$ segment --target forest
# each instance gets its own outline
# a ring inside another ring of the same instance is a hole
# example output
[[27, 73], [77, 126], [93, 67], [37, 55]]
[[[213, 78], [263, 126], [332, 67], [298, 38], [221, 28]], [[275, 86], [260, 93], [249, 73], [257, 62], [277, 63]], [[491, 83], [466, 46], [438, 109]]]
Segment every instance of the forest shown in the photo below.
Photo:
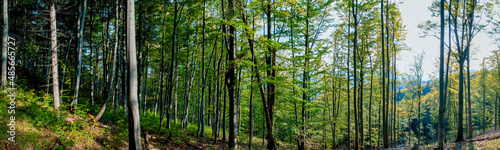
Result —
[[[500, 0], [424, 0], [413, 2], [425, 6], [417, 12], [405, 10], [407, 1], [402, 0], [131, 0], [2, 0], [1, 25], [2, 33], [0, 99], [0, 149], [273, 149], [500, 149], [499, 114], [500, 70]], [[408, 12], [425, 19], [416, 26], [407, 24], [415, 18], [404, 17]], [[415, 38], [428, 38], [435, 43], [420, 42], [418, 48], [411, 44]]]

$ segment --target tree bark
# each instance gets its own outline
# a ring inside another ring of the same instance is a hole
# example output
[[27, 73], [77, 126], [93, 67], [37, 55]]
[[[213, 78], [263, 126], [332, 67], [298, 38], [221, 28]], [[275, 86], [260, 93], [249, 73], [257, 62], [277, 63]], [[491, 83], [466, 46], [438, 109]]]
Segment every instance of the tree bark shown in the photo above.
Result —
[[78, 96], [80, 87], [81, 69], [82, 65], [81, 64], [82, 59], [82, 55], [84, 39], [84, 34], [85, 16], [86, 12], [87, 0], [83, 0], [83, 6], [80, 7], [83, 7], [83, 11], [81, 15], [81, 19], [80, 23], [79, 32], [78, 52], [77, 61], [77, 76], [75, 88], [75, 93], [73, 102], [71, 104], [76, 106], [78, 103]]
[[[4, 21], [3, 30], [3, 38], [2, 57], [2, 76], [1, 88], [2, 90], [6, 87], [7, 83], [7, 62], [8, 44], [9, 28], [8, 15], [9, 17], [8, 10], [8, 0], [3, 0], [3, 23]], [[52, 21], [54, 22], [54, 30], [55, 30], [55, 9], [54, 12], [54, 20], [52, 20], [52, 6], [51, 7], [50, 13], [51, 17], [51, 32], [52, 30]], [[57, 41], [54, 43], [57, 44]], [[58, 107], [60, 106], [56, 106], [54, 107]], [[53, 32], [57, 32], [55, 31], [53, 31]], [[56, 51], [57, 53], [57, 48]], [[57, 54], [56, 57], [57, 59]]]
[[[187, 44], [187, 53], [188, 57], [186, 57], [186, 72], [185, 85], [184, 104], [184, 112], [183, 117], [181, 121], [181, 128], [185, 129], [187, 126], [187, 122], [189, 111], [189, 101], [190, 95], [191, 79], [192, 77], [190, 72], [190, 60], [189, 62], [190, 46], [190, 25], [188, 25], [187, 30], [186, 38]], [[188, 20], [190, 20], [187, 22], [191, 22], [191, 18], [189, 16]]]
[[205, 116], [204, 118], [205, 112], [204, 114], [205, 92], [206, 81], [205, 64], [205, 30], [206, 26], [205, 22], [206, 0], [203, 1], [203, 6], [202, 29], [202, 76], [203, 76], [202, 90], [200, 110], [200, 120], [198, 120], [198, 132], [197, 136], [205, 137], [204, 136], [204, 128], [205, 122], [204, 124]]
[[440, 0], [440, 31], [441, 29], [440, 36], [440, 52], [439, 83], [439, 103], [438, 124], [438, 145], [437, 149], [439, 150], [443, 150], [444, 148], [444, 136], [443, 132], [444, 124], [444, 116], [446, 104], [445, 98], [444, 96], [445, 90], [444, 85], [445, 87], [444, 80], [444, 38], [445, 34], [444, 29], [445, 22], [444, 21], [444, 0]]
[[[120, 62], [121, 58], [119, 53], [118, 52], [119, 43], [120, 39], [119, 37], [120, 33], [119, 28], [120, 28], [120, 24], [119, 20], [120, 20], [119, 10], [120, 4], [118, 0], [116, 3], [116, 8], [115, 31], [115, 36], [114, 51], [114, 55], [118, 55], [118, 64], [120, 64]], [[114, 111], [116, 114], [116, 112], [118, 105], [118, 99], [113, 98], [114, 100]], [[118, 77], [117, 77], [116, 82], [117, 80], [117, 85], [115, 86], [118, 86]], [[117, 68], [113, 68], [113, 72], [115, 72], [114, 70]], [[116, 56], [113, 61], [115, 62], [116, 58]], [[117, 72], [116, 76], [117, 76], [119, 76]], [[115, 66], [115, 63], [112, 64]], [[112, 83], [111, 86], [112, 87], [113, 87]], [[116, 88], [113, 89], [117, 90]], [[122, 86], [121, 88], [123, 88]]]
[[[51, 54], [52, 64], [52, 75], [54, 104], [54, 108], [58, 111], [61, 104], [59, 93], [58, 80], [58, 61], [57, 40], [57, 36], [56, 9], [56, 3], [54, 0], [50, 5], [50, 19], [51, 41], [51, 50], [52, 56]], [[8, 51], [3, 51], [2, 62], [6, 62], [6, 53]], [[6, 35], [9, 36], [5, 32], [6, 30], [8, 33], [8, 27], [7, 30], [4, 29], [4, 39]], [[6, 79], [6, 75], [2, 75], [2, 81], [5, 77], [5, 81]], [[6, 63], [5, 64], [2, 69], [6, 69]], [[6, 7], [5, 4], [6, 6], [5, 0], [4, 1], [4, 8]], [[1, 83], [3, 84], [7, 83], [6, 82], [6, 81]], [[5, 9], [4, 10], [4, 14], [7, 14], [5, 13], [6, 9]], [[4, 18], [5, 23], [7, 19]]]
[[[309, 25], [309, 19], [307, 18], [306, 21], [306, 25], [305, 44], [305, 51], [304, 56], [305, 56], [303, 76], [303, 88], [306, 90], [303, 92], [302, 101], [303, 99], [302, 104], [301, 117], [302, 121], [301, 134], [301, 138], [299, 148], [301, 150], [307, 149], [306, 145], [306, 109], [305, 102], [309, 100], [308, 95], [308, 84], [309, 74], [308, 69], [309, 53], [309, 41], [308, 43], [309, 37], [309, 31], [308, 33]], [[307, 0], [306, 5], [306, 17], [308, 17], [309, 17], [309, 0]]]
[[354, 145], [356, 150], [359, 149], [359, 125], [360, 119], [358, 115], [359, 112], [358, 109], [361, 109], [357, 104], [358, 99], [357, 98], [357, 75], [357, 27], [358, 23], [357, 18], [357, 0], [353, 0], [352, 11], [354, 26], [354, 36], [353, 43], [354, 41], [353, 48], [353, 56], [354, 76], [354, 83], [353, 81], [354, 87], [353, 94], [354, 106], [355, 126], [355, 143]]
[[139, 150], [142, 149], [141, 143], [140, 132], [139, 108], [138, 103], [138, 89], [137, 66], [136, 48], [135, 35], [135, 16], [134, 14], [135, 10], [134, 4], [134, 0], [127, 0], [127, 57], [129, 64], [129, 71], [128, 69], [129, 77], [129, 85], [128, 83], [129, 89], [128, 104], [129, 116], [128, 114], [129, 125], [128, 129], [129, 133], [129, 149], [135, 149]]
[[[161, 128], [163, 123], [164, 111], [164, 101], [163, 94], [164, 70], [164, 60], [165, 54], [164, 56], [166, 46], [164, 37], [166, 36], [165, 30], [162, 31], [162, 38], [161, 58], [160, 71], [160, 75], [159, 94], [159, 102], [160, 100], [158, 107], [160, 107], [160, 125], [158, 128], [158, 134], [162, 133], [161, 132]], [[166, 19], [163, 19], [162, 25], [163, 23], [163, 28], [165, 29], [165, 24], [164, 20]], [[162, 5], [165, 5], [165, 1], [164, 4]], [[156, 114], [156, 111], [155, 112]]]
[[177, 61], [176, 58], [176, 39], [178, 20], [178, 13], [180, 8], [178, 8], [178, 4], [177, 0], [174, 0], [174, 8], [175, 10], [174, 15], [174, 19], [172, 39], [171, 59], [169, 72], [169, 76], [168, 83], [169, 81], [169, 86], [167, 86], [167, 128], [171, 128], [171, 118], [172, 100], [174, 84], [174, 80], [173, 75], [174, 77], [174, 72], [178, 66], [174, 66], [175, 62]]
[[[235, 38], [236, 34], [235, 27], [234, 25], [229, 25], [229, 38], [228, 42], [229, 46], [228, 53], [228, 71], [226, 74], [226, 79], [227, 77], [226, 83], [228, 87], [229, 105], [229, 148], [233, 148], [231, 149], [237, 148], [236, 129], [236, 106], [235, 95], [236, 77], [235, 54]], [[235, 12], [234, 7], [234, 1], [232, 0], [228, 0], [229, 16], [229, 18], [233, 18]]]

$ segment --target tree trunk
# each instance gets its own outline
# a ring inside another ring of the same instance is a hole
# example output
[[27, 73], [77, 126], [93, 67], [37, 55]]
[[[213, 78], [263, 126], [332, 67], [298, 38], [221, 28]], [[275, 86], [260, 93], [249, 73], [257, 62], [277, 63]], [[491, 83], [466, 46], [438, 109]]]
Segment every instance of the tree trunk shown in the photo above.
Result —
[[[51, 55], [52, 63], [52, 75], [54, 103], [54, 108], [59, 111], [60, 103], [61, 103], [59, 95], [58, 78], [58, 67], [57, 40], [57, 36], [56, 9], [56, 3], [54, 0], [50, 6], [50, 16], [51, 44], [51, 49], [52, 57]], [[2, 73], [7, 73], [3, 71], [5, 70], [6, 72], [6, 55], [7, 51], [2, 51], [3, 58], [2, 61]], [[4, 42], [5, 40], [5, 36], [8, 36], [8, 33], [7, 34], [6, 31], [8, 32], [8, 28], [6, 29], [4, 27]], [[2, 84], [6, 84], [6, 75], [2, 75], [2, 80], [4, 80], [5, 78], [5, 82], [2, 82]], [[8, 24], [6, 20], [7, 20], [5, 16], [4, 18], [4, 24]], [[4, 8], [5, 8], [7, 4], [4, 0]], [[4, 14], [6, 14], [6, 9], [4, 9]], [[4, 85], [2, 89], [5, 87]]]
[[[486, 133], [485, 132], [485, 125], [486, 107], [486, 88], [485, 79], [487, 74], [486, 72], [487, 70], [485, 66], [486, 66], [485, 62], [485, 58], [483, 58], [481, 74], [482, 74], [482, 86], [483, 94], [482, 92], [483, 100], [483, 104], [482, 108], [483, 112], [482, 117], [482, 127], [483, 131], [482, 134]], [[468, 80], [470, 81], [469, 60], [468, 63], [467, 68]], [[468, 83], [469, 99], [470, 97], [470, 83], [469, 81]], [[470, 104], [470, 98], [469, 101], [469, 109], [471, 109]], [[471, 117], [470, 114], [469, 117]]]
[[[347, 87], [346, 85], [347, 93], [347, 103], [348, 107], [347, 112], [348, 116], [347, 117], [347, 145], [348, 149], [351, 149], [351, 145], [350, 126], [350, 104], [351, 106], [350, 101], [350, 46], [348, 46], [347, 63]], [[348, 37], [350, 37], [350, 22], [349, 24], [347, 28], [348, 28]], [[348, 17], [348, 21], [349, 23], [351, 19], [351, 12], [347, 12], [349, 13]], [[348, 40], [348, 45], [350, 45], [350, 40]]]
[[[118, 72], [117, 68], [116, 70], [117, 60], [117, 51], [118, 47], [117, 44], [119, 43], [115, 42], [115, 46], [114, 53], [115, 54], [113, 60], [113, 68], [111, 78], [111, 82], [110, 87], [113, 87], [114, 84], [115, 74], [119, 73]], [[112, 90], [110, 91], [113, 91], [108, 93], [110, 94], [108, 94], [105, 102], [98, 113], [94, 119], [95, 121], [99, 121], [99, 120], [102, 116], [105, 111], [107, 104], [112, 95], [115, 95], [115, 92]], [[116, 27], [115, 29], [116, 35], [116, 41], [118, 41], [118, 35], [119, 31], [118, 28], [120, 27]], [[119, 1], [117, 0], [117, 12], [118, 14]], [[118, 19], [116, 19], [116, 24], [119, 24]], [[115, 104], [117, 102], [116, 100]], [[111, 88], [113, 89], [115, 88]], [[117, 16], [118, 18], [118, 15]], [[115, 108], [116, 110], [116, 107]]]
[[[249, 149], [252, 149], [253, 133], [253, 115], [254, 111], [253, 100], [253, 86], [254, 76], [253, 74], [251, 75], [250, 86], [250, 91], [249, 114]], [[255, 30], [255, 13], [253, 13], [252, 18], [252, 30]], [[252, 66], [251, 71], [253, 73], [254, 71]], [[253, 51], [253, 45], [252, 43], [251, 48]], [[252, 36], [253, 37], [254, 37], [253, 33]]]
[[[123, 93], [122, 100], [123, 100], [122, 107], [124, 111], [124, 115], [127, 116], [127, 113], [128, 91], [129, 93], [128, 86], [125, 85], [130, 83], [128, 82], [129, 77], [126, 73], [130, 70], [129, 69], [126, 64], [129, 64], [128, 59], [126, 59], [127, 53], [127, 47], [126, 32], [122, 32], [123, 34], [122, 43], [123, 47], [122, 64], [122, 95]], [[127, 26], [128, 26], [127, 23], [126, 13], [123, 13], [123, 31], [125, 31]], [[125, 5], [124, 8], [126, 10], [128, 6], [129, 5]]]
[[[229, 148], [233, 149], [237, 148], [236, 129], [236, 103], [235, 96], [236, 77], [235, 54], [235, 38], [236, 34], [235, 27], [234, 25], [230, 25], [229, 28], [229, 38], [228, 42], [229, 46], [228, 53], [228, 66], [229, 68], [227, 73], [226, 74], [226, 82], [228, 88], [229, 104]], [[229, 18], [233, 18], [235, 10], [234, 9], [234, 1], [232, 0], [228, 0], [228, 7], [230, 12], [228, 13], [230, 14]]]
[[[463, 120], [464, 94], [464, 59], [460, 59], [459, 62], [459, 85], [458, 112], [457, 133], [458, 131], [457, 136], [455, 142], [462, 142], [463, 140]], [[462, 55], [461, 57], [463, 57]]]
[[[274, 136], [272, 130], [271, 118], [269, 114], [270, 113], [268, 104], [266, 101], [266, 96], [265, 94], [263, 85], [261, 81], [259, 70], [257, 65], [253, 66], [254, 73], [258, 83], [259, 87], [260, 94], [261, 96], [264, 109], [264, 114], [265, 122], [267, 127], [268, 133], [269, 136], [270, 134], [272, 138], [269, 138], [273, 141], [268, 141], [268, 143], [272, 143], [271, 147], [268, 144], [269, 149], [276, 149], [276, 144], [274, 141]], [[250, 47], [251, 55], [253, 64], [257, 64], [257, 63], [253, 46], [254, 44], [253, 38], [250, 38], [249, 31], [248, 29], [245, 29], [245, 33]], [[241, 13], [241, 17], [244, 24], [248, 24], [244, 13]], [[263, 124], [263, 129], [262, 131], [263, 135], [262, 140], [263, 138], [263, 146], [264, 144], [264, 131], [265, 129]], [[233, 4], [229, 5], [232, 6], [232, 5]]]
[[71, 104], [76, 106], [78, 103], [78, 96], [80, 87], [81, 69], [82, 65], [81, 64], [82, 59], [82, 55], [84, 39], [84, 34], [85, 16], [86, 12], [87, 0], [83, 0], [83, 11], [81, 15], [81, 19], [80, 23], [79, 32], [78, 52], [77, 61], [77, 76], [75, 88], [75, 93], [73, 102]]
[[387, 99], [386, 90], [386, 65], [385, 50], [384, 45], [385, 47], [384, 29], [383, 31], [384, 25], [384, 13], [383, 9], [384, 5], [384, 1], [382, 0], [381, 1], [381, 29], [382, 35], [381, 33], [382, 43], [382, 68], [382, 87], [383, 91], [382, 106], [382, 125], [383, 131], [382, 129], [383, 137], [383, 147], [385, 148], [389, 148], [388, 133], [388, 125], [387, 120], [386, 118], [387, 114], [385, 110], [387, 109], [386, 106], [386, 97]]
[[370, 77], [370, 89], [369, 112], [369, 116], [368, 114], [369, 120], [369, 136], [370, 150], [372, 147], [372, 132], [371, 134], [372, 130], [371, 118], [372, 112], [371, 113], [372, 108], [372, 104], [373, 88], [373, 79], [374, 71], [371, 55], [369, 55], [370, 59], [371, 76]]
[[203, 6], [202, 31], [202, 75], [203, 80], [201, 100], [200, 111], [200, 120], [198, 120], [198, 132], [197, 137], [199, 136], [204, 137], [204, 128], [205, 122], [204, 124], [205, 116], [204, 118], [205, 113], [204, 112], [205, 94], [206, 79], [205, 62], [205, 30], [206, 26], [205, 21], [206, 1], [204, 0], [203, 2]]
[[354, 106], [355, 126], [355, 143], [354, 145], [356, 150], [359, 149], [359, 125], [360, 119], [358, 115], [359, 112], [358, 109], [362, 109], [357, 105], [358, 98], [357, 100], [357, 76], [357, 31], [357, 0], [353, 0], [352, 11], [353, 18], [354, 24], [354, 36], [353, 43], [354, 41], [353, 48], [353, 56], [354, 76], [354, 83], [353, 81], [354, 87], [353, 94]]
[[[471, 96], [470, 89], [470, 68], [469, 70], [470, 63], [469, 56], [467, 56], [467, 102], [469, 106], [468, 110], [469, 112], [468, 118], [469, 122], [467, 122], [468, 126], [467, 132], [469, 133], [467, 139], [472, 139], [472, 112], [471, 107], [470, 94]], [[486, 108], [483, 108], [483, 110], [486, 110]], [[484, 126], [483, 128], [483, 134], [484, 132]], [[483, 114], [483, 118], [485, 115], [486, 114]]]
[[[114, 61], [113, 66], [116, 66], [116, 55], [118, 55], [118, 64], [120, 64], [121, 58], [119, 53], [118, 52], [119, 42], [120, 38], [119, 38], [120, 33], [119, 29], [120, 24], [119, 19], [120, 21], [119, 9], [120, 5], [118, 1], [117, 2], [116, 11], [115, 28], [115, 35], [114, 52], [115, 58], [112, 60]], [[117, 97], [116, 100], [113, 95], [114, 105], [114, 110], [115, 114], [118, 106], [118, 101]], [[116, 81], [117, 81], [115, 89], [116, 91], [119, 84], [118, 83], [118, 73], [115, 75], [117, 76]], [[116, 67], [113, 67], [113, 72], [115, 72]], [[113, 87], [113, 84], [111, 84], [111, 87]], [[115, 95], [117, 95], [113, 93], [115, 92], [112, 93]], [[124, 80], [120, 81], [123, 82], [123, 81]], [[123, 88], [122, 86], [121, 88]]]
[[[308, 95], [308, 84], [309, 74], [308, 70], [309, 52], [309, 41], [308, 43], [309, 37], [309, 31], [308, 33], [309, 25], [309, 19], [307, 18], [306, 21], [306, 25], [305, 44], [305, 51], [304, 56], [305, 56], [303, 76], [303, 88], [306, 90], [303, 92], [302, 101], [303, 99], [302, 104], [301, 117], [302, 121], [301, 134], [301, 138], [299, 148], [301, 150], [307, 149], [306, 144], [306, 134], [307, 136], [306, 129], [306, 109], [305, 102], [309, 100]], [[306, 5], [306, 17], [308, 17], [309, 17], [309, 0], [307, 0]]]
[[174, 77], [174, 71], [176, 70], [177, 66], [174, 66], [175, 62], [177, 61], [176, 58], [176, 39], [178, 20], [178, 13], [180, 8], [178, 8], [178, 4], [177, 0], [174, 0], [175, 5], [174, 6], [175, 11], [174, 14], [173, 34], [172, 35], [172, 47], [171, 51], [172, 51], [171, 55], [171, 59], [169, 73], [169, 81], [168, 79], [169, 84], [167, 87], [167, 128], [171, 128], [171, 115], [173, 90], [174, 86], [174, 80], [173, 75]]
[[128, 83], [129, 88], [128, 104], [129, 116], [128, 114], [129, 126], [128, 130], [129, 132], [129, 149], [135, 149], [139, 150], [142, 149], [141, 143], [140, 132], [139, 110], [138, 101], [138, 87], [137, 68], [137, 64], [135, 34], [135, 20], [134, 9], [135, 9], [133, 0], [127, 0], [127, 57], [129, 64], [129, 68], [128, 72], [129, 76], [129, 85]]
[[446, 103], [444, 96], [445, 89], [444, 86], [445, 86], [444, 81], [444, 34], [445, 36], [444, 27], [445, 24], [444, 19], [444, 0], [440, 0], [440, 31], [441, 29], [440, 36], [440, 52], [439, 83], [439, 104], [438, 125], [438, 145], [437, 149], [439, 150], [443, 150], [444, 148], [444, 136], [443, 132], [444, 124], [444, 115], [445, 111]]
[[[8, 0], [4, 0], [3, 3], [3, 20], [4, 24], [3, 29], [3, 38], [2, 57], [2, 77], [1, 88], [2, 90], [6, 87], [7, 83], [7, 63], [8, 43], [9, 30], [8, 13]], [[53, 11], [51, 6], [50, 14], [51, 16], [51, 21], [50, 19], [51, 25], [51, 31], [55, 33], [56, 32], [55, 21], [55, 8]], [[57, 46], [57, 42], [56, 36], [55, 38], [51, 37], [52, 44], [56, 44]], [[53, 20], [52, 17], [52, 10], [54, 14]], [[57, 57], [57, 47], [56, 49], [56, 59]], [[55, 104], [55, 108], [60, 107]], [[52, 30], [52, 25], [54, 25], [54, 27]], [[56, 40], [55, 42], [52, 41]], [[54, 22], [54, 24], [51, 23]], [[54, 48], [54, 46], [51, 47]], [[54, 57], [54, 56], [55, 55], [51, 56]], [[57, 64], [57, 59], [56, 62]]]
[[[249, 109], [249, 146], [248, 144], [250, 150], [251, 149], [252, 149], [253, 130], [253, 88], [252, 84], [254, 76], [252, 74], [251, 78], [250, 83], [250, 92]], [[253, 68], [252, 71], [253, 73]]]
[[[190, 72], [190, 63], [189, 59], [190, 49], [189, 43], [190, 45], [190, 25], [188, 25], [187, 30], [186, 38], [187, 44], [187, 53], [188, 57], [186, 57], [186, 72], [185, 85], [184, 104], [184, 112], [183, 117], [181, 121], [181, 128], [186, 129], [187, 125], [187, 121], [189, 112], [189, 101], [190, 95], [191, 79], [192, 77]], [[190, 23], [191, 22], [191, 18], [189, 17], [188, 19]]]
[[[164, 38], [166, 35], [165, 31], [163, 30], [162, 34], [162, 38], [161, 51], [161, 60], [160, 69], [160, 73], [159, 96], [159, 102], [160, 100], [158, 107], [160, 107], [160, 125], [158, 128], [158, 134], [162, 133], [161, 132], [161, 128], [163, 123], [164, 111], [164, 101], [163, 94], [164, 70], [164, 60], [165, 54], [164, 56], [165, 50], [165, 40]], [[165, 28], [165, 24], [164, 20], [166, 19], [163, 19], [162, 25], [163, 23], [163, 28]], [[162, 5], [165, 5], [165, 1], [164, 4]], [[155, 113], [156, 115], [156, 110]]]

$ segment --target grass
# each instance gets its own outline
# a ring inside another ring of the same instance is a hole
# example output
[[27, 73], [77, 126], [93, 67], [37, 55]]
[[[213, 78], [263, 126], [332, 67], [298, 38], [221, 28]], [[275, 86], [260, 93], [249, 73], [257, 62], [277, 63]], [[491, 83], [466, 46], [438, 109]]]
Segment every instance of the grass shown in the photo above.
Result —
[[[16, 100], [16, 143], [8, 143], [16, 149], [128, 149], [128, 120], [120, 105], [115, 113], [112, 106], [108, 106], [106, 111], [99, 122], [92, 121], [95, 115], [100, 110], [100, 105], [91, 105], [88, 100], [80, 97], [78, 107], [73, 114], [67, 110], [70, 98], [64, 100], [58, 114], [53, 108], [53, 100], [51, 96], [31, 90], [28, 91], [18, 90]], [[177, 123], [172, 120], [171, 128], [166, 128], [166, 117], [159, 135], [157, 133], [159, 126], [159, 116], [146, 111], [146, 114], [141, 116], [141, 133], [147, 133], [150, 137], [150, 148], [167, 149], [175, 148], [178, 149], [223, 149], [227, 148], [227, 143], [222, 141], [222, 132], [221, 130], [218, 144], [214, 144], [213, 133], [211, 126], [205, 126], [205, 137], [196, 137], [198, 129], [197, 124], [188, 123], [187, 128], [182, 130], [179, 119]], [[0, 138], [5, 141], [9, 137], [6, 124], [10, 116], [6, 111], [10, 101], [6, 93], [0, 92], [0, 122], [3, 126], [0, 130]], [[238, 137], [239, 145], [240, 149], [247, 149], [248, 135], [240, 133]], [[262, 148], [262, 139], [258, 138], [258, 135], [254, 135], [253, 142], [254, 148]], [[288, 143], [279, 142], [280, 147], [284, 146], [289, 147]]]
[[[81, 107], [74, 115], [64, 109], [67, 105], [62, 104], [60, 113], [57, 113], [53, 108], [52, 103], [53, 99], [49, 96], [46, 96], [42, 93], [37, 93], [33, 90], [25, 91], [19, 89], [16, 93], [16, 126], [16, 149], [63, 149], [67, 148], [84, 149], [103, 149], [103, 139], [112, 139], [115, 137], [121, 135], [108, 135], [104, 134], [108, 128], [97, 127], [93, 122], [87, 122], [84, 118], [88, 117], [91, 111], [89, 108]], [[5, 93], [0, 93], [0, 109], [2, 109], [0, 116], [1, 123], [6, 127], [5, 121], [11, 116], [9, 114], [5, 113], [6, 107], [10, 101]], [[0, 136], [3, 139], [7, 139], [9, 135], [7, 135], [5, 131]], [[6, 128], [2, 128], [3, 132]]]

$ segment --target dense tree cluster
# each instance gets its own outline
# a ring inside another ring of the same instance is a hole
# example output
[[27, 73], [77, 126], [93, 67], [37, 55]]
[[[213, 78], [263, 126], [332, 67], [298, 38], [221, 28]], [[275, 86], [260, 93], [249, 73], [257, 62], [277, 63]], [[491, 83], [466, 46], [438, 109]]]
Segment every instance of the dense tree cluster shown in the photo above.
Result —
[[[470, 68], [472, 41], [478, 32], [487, 32], [500, 46], [500, 21], [495, 20], [498, 1], [457, 0], [435, 1], [429, 8], [435, 17], [441, 17], [440, 23], [429, 21], [419, 25], [425, 35], [433, 35], [441, 40], [440, 71], [429, 81], [423, 81], [422, 61], [425, 56], [424, 52], [416, 56], [411, 71], [406, 73], [399, 70], [397, 63], [402, 53], [412, 49], [405, 45], [406, 31], [397, 0], [264, 0], [258, 1], [224, 0], [123, 1], [71, 0], [48, 1], [4, 0], [3, 10], [2, 89], [6, 82], [6, 41], [9, 36], [19, 40], [18, 63], [18, 84], [27, 89], [35, 89], [53, 97], [54, 109], [71, 109], [92, 108], [95, 122], [99, 121], [104, 113], [120, 113], [129, 117], [129, 137], [131, 149], [141, 149], [141, 132], [148, 132], [166, 136], [162, 129], [178, 128], [184, 131], [190, 124], [197, 127], [196, 137], [206, 137], [207, 130], [215, 140], [227, 141], [231, 149], [246, 144], [251, 150], [256, 138], [260, 138], [267, 149], [276, 149], [283, 143], [299, 149], [341, 148], [368, 149], [402, 146], [421, 146], [438, 142], [438, 148], [443, 148], [443, 142], [459, 142], [472, 138], [474, 133], [498, 126], [498, 106], [500, 87], [500, 65], [499, 50], [493, 51], [491, 56], [483, 59], [481, 70], [472, 72]], [[159, 116], [157, 131], [141, 131], [140, 120], [144, 116]]]

